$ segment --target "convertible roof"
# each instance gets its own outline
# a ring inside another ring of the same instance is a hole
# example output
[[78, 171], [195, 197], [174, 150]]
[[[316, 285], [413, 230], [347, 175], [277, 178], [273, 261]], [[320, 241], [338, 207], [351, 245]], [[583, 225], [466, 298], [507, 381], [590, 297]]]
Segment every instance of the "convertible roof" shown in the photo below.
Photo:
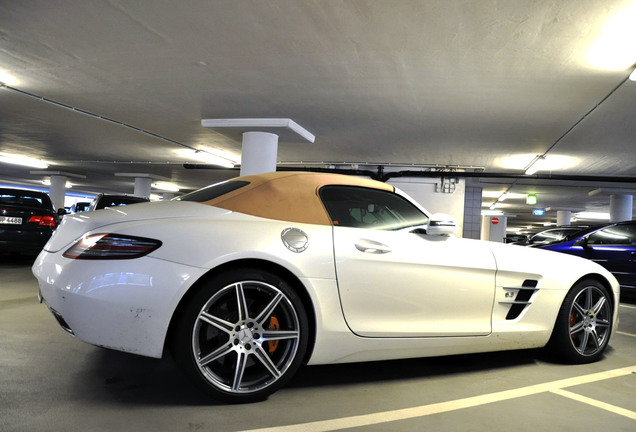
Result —
[[348, 185], [385, 190], [393, 192], [394, 187], [385, 183], [358, 177], [326, 173], [298, 172], [275, 172], [234, 178], [228, 181], [247, 181], [248, 185], [203, 203], [233, 211], [260, 217], [293, 222], [326, 225], [331, 225], [331, 221], [319, 197], [318, 192], [321, 187], [327, 185]]

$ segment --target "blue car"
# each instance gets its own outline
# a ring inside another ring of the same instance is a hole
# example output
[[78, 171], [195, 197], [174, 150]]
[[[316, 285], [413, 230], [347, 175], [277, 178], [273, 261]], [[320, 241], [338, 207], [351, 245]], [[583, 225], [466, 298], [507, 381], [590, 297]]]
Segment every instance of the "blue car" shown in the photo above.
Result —
[[606, 268], [616, 277], [620, 284], [622, 294], [636, 295], [636, 221], [626, 221], [588, 229], [580, 232], [575, 236], [564, 242], [540, 246], [543, 249], [561, 252], [586, 258], [596, 262]]

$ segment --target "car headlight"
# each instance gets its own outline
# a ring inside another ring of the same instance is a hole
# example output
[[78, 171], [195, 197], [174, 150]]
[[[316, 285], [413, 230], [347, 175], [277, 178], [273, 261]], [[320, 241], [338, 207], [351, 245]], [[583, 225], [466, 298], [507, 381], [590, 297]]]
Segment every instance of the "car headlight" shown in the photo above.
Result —
[[63, 253], [63, 257], [74, 259], [130, 259], [144, 256], [157, 249], [162, 245], [162, 241], [146, 238], [119, 234], [107, 233], [86, 236], [77, 241], [76, 243]]

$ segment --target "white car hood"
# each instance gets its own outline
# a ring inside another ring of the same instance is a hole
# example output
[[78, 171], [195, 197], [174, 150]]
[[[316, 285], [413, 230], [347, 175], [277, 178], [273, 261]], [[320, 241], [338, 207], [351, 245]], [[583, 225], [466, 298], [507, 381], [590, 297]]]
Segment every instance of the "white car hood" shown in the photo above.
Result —
[[62, 222], [43, 249], [49, 252], [56, 252], [81, 238], [85, 233], [97, 230], [101, 227], [108, 226], [122, 222], [130, 222], [148, 220], [191, 217], [212, 217], [232, 213], [231, 211], [194, 202], [186, 201], [163, 201], [159, 202], [142, 203], [99, 210], [64, 216]]

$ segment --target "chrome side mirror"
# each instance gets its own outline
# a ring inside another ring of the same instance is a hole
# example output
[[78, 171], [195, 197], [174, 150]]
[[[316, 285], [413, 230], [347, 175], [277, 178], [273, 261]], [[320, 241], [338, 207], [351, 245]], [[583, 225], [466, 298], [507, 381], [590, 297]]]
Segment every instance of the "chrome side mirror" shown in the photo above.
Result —
[[455, 218], [447, 214], [440, 213], [436, 213], [431, 216], [428, 222], [426, 230], [428, 235], [432, 235], [449, 236], [455, 234], [457, 227], [457, 222]]

